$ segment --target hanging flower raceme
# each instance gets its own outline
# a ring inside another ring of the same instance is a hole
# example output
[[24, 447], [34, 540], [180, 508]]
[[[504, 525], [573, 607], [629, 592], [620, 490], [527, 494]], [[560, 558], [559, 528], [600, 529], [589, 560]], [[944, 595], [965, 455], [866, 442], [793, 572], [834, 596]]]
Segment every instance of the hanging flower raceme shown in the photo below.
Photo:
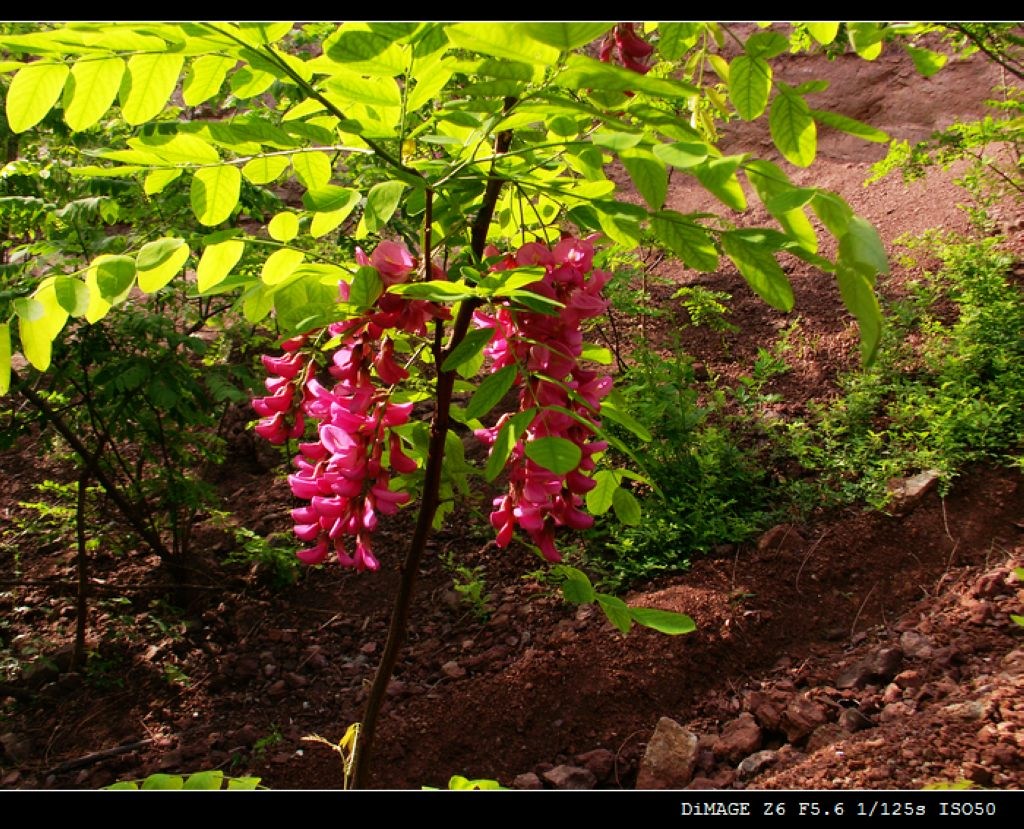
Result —
[[[316, 378], [314, 357], [301, 351], [305, 347], [313, 348], [311, 333], [285, 342], [283, 357], [262, 357], [264, 365], [273, 376], [265, 382], [272, 395], [253, 400], [253, 407], [261, 417], [255, 431], [275, 444], [303, 435], [306, 419], [317, 423], [317, 440], [299, 444], [299, 453], [293, 460], [296, 471], [288, 477], [293, 494], [309, 504], [291, 511], [297, 537], [311, 545], [296, 554], [307, 564], [321, 563], [333, 552], [339, 563], [361, 570], [376, 570], [380, 566], [371, 549], [371, 536], [377, 526], [378, 514], [393, 515], [410, 497], [407, 492], [390, 490], [391, 473], [408, 474], [416, 470], [418, 464], [404, 452], [399, 435], [392, 430], [408, 421], [413, 405], [392, 403], [392, 387], [408, 377], [408, 371], [396, 361], [394, 340], [384, 332], [391, 331], [424, 334], [429, 320], [449, 317], [448, 309], [431, 302], [383, 293], [366, 313], [328, 326], [327, 333], [339, 341], [327, 369], [333, 381], [326, 386]], [[405, 281], [416, 267], [416, 261], [403, 245], [382, 241], [370, 257], [357, 249], [358, 264], [374, 268], [386, 287]], [[342, 300], [348, 300], [349, 284], [339, 285]]]
[[[557, 526], [583, 529], [593, 525], [592, 517], [582, 511], [583, 495], [596, 484], [587, 474], [595, 469], [594, 455], [607, 449], [606, 442], [593, 439], [601, 400], [610, 390], [612, 380], [580, 365], [583, 343], [581, 323], [604, 312], [608, 304], [600, 294], [611, 275], [593, 268], [593, 247], [590, 239], [567, 238], [553, 248], [531, 242], [493, 267], [497, 271], [512, 267], [543, 266], [545, 275], [528, 289], [564, 305], [557, 316], [499, 306], [493, 313], [476, 312], [476, 326], [493, 328], [495, 332], [484, 353], [492, 359], [494, 370], [516, 364], [524, 381], [520, 397], [520, 411], [535, 412], [510, 454], [508, 462], [509, 491], [495, 500], [490, 519], [497, 532], [497, 544], [506, 547], [518, 525], [550, 561], [561, 560], [554, 543]], [[578, 449], [579, 461], [566, 470], [563, 463], [547, 464], [560, 470], [556, 472], [536, 461], [540, 439], [555, 438]], [[477, 430], [477, 436], [491, 446], [516, 415], [506, 413], [493, 428]]]
[[638, 35], [635, 30], [634, 24], [630, 22], [617, 23], [612, 31], [601, 42], [599, 53], [600, 61], [609, 62], [615, 56], [624, 67], [645, 75], [651, 68], [647, 61], [653, 51], [653, 46]]

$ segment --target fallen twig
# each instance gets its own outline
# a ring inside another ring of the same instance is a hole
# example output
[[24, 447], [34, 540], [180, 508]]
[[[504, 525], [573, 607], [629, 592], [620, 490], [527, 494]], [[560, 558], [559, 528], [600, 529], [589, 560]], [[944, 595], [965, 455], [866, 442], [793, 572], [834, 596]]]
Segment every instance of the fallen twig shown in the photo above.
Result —
[[141, 740], [94, 752], [75, 759], [62, 762], [45, 774], [61, 774], [91, 765], [106, 759], [124, 754], [152, 743], [151, 737]]

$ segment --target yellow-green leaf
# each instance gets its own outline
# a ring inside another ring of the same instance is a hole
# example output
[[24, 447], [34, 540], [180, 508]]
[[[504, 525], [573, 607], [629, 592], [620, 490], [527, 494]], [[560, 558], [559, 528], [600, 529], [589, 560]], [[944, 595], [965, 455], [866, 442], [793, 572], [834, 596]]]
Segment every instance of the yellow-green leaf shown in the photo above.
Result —
[[870, 61], [875, 59], [881, 54], [884, 32], [879, 23], [863, 21], [847, 22], [847, 31], [851, 44], [859, 56]]
[[366, 227], [369, 232], [374, 233], [383, 228], [391, 218], [397, 208], [401, 196], [407, 185], [400, 181], [391, 180], [376, 185], [368, 192], [364, 216]]
[[170, 164], [189, 164], [206, 165], [219, 163], [220, 157], [216, 149], [201, 137], [190, 133], [182, 133], [166, 134], [159, 133], [128, 140], [128, 145], [144, 152], [151, 152]]
[[612, 23], [590, 22], [539, 22], [522, 24], [525, 33], [531, 38], [542, 43], [552, 46], [562, 51], [568, 51], [587, 44], [602, 36], [612, 27]]
[[759, 296], [772, 306], [787, 313], [792, 309], [794, 302], [794, 294], [788, 279], [776, 260], [773, 251], [770, 247], [753, 243], [739, 231], [728, 231], [721, 234], [721, 240], [724, 251], [733, 262], [744, 278]]
[[289, 160], [287, 156], [254, 157], [243, 166], [241, 172], [249, 182], [259, 185], [265, 184], [275, 180], [289, 167]]
[[200, 293], [205, 292], [222, 282], [241, 258], [245, 247], [244, 242], [236, 239], [230, 239], [226, 241], [206, 246], [197, 268], [197, 286]]
[[294, 238], [298, 233], [299, 225], [298, 218], [294, 213], [285, 211], [277, 214], [271, 220], [268, 225], [268, 232], [272, 239], [283, 242], [287, 242]]
[[745, 194], [736, 174], [737, 169], [742, 161], [742, 156], [735, 155], [710, 159], [693, 169], [698, 179], [705, 188], [729, 207], [737, 211], [745, 211], [747, 204]]
[[310, 226], [310, 233], [314, 238], [318, 238], [333, 230], [349, 216], [359, 201], [359, 193], [355, 190], [348, 190], [347, 201], [340, 207], [327, 211], [314, 213]]
[[57, 276], [54, 282], [55, 294], [59, 305], [72, 316], [84, 316], [89, 304], [89, 290], [81, 279], [69, 276]]
[[90, 272], [95, 270], [98, 291], [105, 298], [116, 304], [125, 298], [134, 281], [136, 272], [136, 263], [132, 257], [119, 255], [102, 255], [93, 260]]
[[9, 323], [0, 323], [0, 396], [5, 395], [9, 391], [11, 376], [11, 345]]
[[213, 226], [227, 219], [237, 204], [240, 192], [241, 175], [237, 167], [230, 165], [224, 165], [215, 167], [203, 168], [195, 172], [191, 187], [191, 204], [197, 219], [204, 225]]
[[401, 107], [401, 94], [396, 81], [393, 77], [375, 76], [365, 76], [360, 73], [338, 67], [326, 81], [327, 90], [347, 102], [387, 107]]
[[238, 62], [231, 58], [215, 55], [204, 55], [197, 58], [191, 65], [184, 82], [182, 91], [184, 103], [188, 106], [194, 107], [216, 95], [219, 91], [229, 69]]
[[660, 209], [666, 199], [668, 182], [665, 163], [648, 149], [643, 147], [639, 147], [619, 152], [619, 156], [625, 166], [638, 190], [650, 207], [655, 210]]
[[233, 74], [230, 83], [232, 94], [239, 98], [245, 99], [254, 97], [263, 93], [275, 82], [275, 76], [268, 72], [243, 66]]
[[948, 57], [944, 54], [940, 53], [924, 48], [917, 47], [907, 44], [905, 48], [910, 55], [917, 71], [924, 77], [928, 78], [935, 74], [946, 64]]
[[267, 285], [274, 285], [279, 284], [287, 279], [303, 261], [304, 255], [302, 251], [286, 248], [274, 252], [265, 262], [261, 272], [261, 279]]
[[44, 283], [31, 299], [16, 300], [13, 304], [19, 316], [19, 334], [23, 354], [30, 364], [40, 371], [46, 371], [50, 365], [52, 353], [52, 342], [63, 327], [68, 317], [68, 313], [60, 304], [57, 298], [53, 279]]
[[770, 64], [762, 57], [752, 57], [748, 55], [739, 55], [730, 63], [729, 78], [729, 97], [741, 118], [748, 121], [759, 117], [767, 107], [771, 85], [772, 72]]
[[807, 167], [812, 163], [816, 154], [817, 134], [815, 121], [806, 102], [802, 96], [784, 89], [773, 100], [769, 116], [769, 127], [775, 145], [787, 160], [796, 166]]
[[69, 73], [68, 67], [62, 63], [46, 63], [38, 61], [23, 67], [17, 72], [12, 80], [6, 96], [6, 113], [9, 126], [12, 132], [20, 133], [34, 126], [42, 120], [58, 100]]
[[330, 180], [332, 173], [332, 169], [329, 157], [322, 151], [296, 153], [292, 158], [292, 166], [301, 183], [309, 190], [316, 190], [326, 185]]
[[560, 49], [539, 42], [529, 35], [524, 25], [512, 23], [462, 23], [448, 26], [445, 31], [450, 41], [457, 46], [477, 52], [518, 61], [525, 61], [547, 66], [556, 64], [560, 54]]
[[121, 91], [122, 114], [126, 122], [132, 125], [142, 124], [152, 119], [162, 111], [177, 83], [184, 59], [181, 54], [156, 53], [135, 54], [128, 60], [127, 71], [127, 82], [122, 84]]
[[146, 244], [140, 251], [136, 260], [138, 271], [138, 286], [143, 292], [152, 293], [163, 287], [180, 271], [190, 254], [189, 246], [181, 239], [168, 237]]
[[809, 22], [805, 24], [808, 32], [820, 45], [828, 45], [834, 41], [838, 32], [839, 26], [839, 22]]
[[863, 362], [870, 365], [876, 355], [882, 332], [882, 317], [880, 308], [872, 286], [874, 282], [864, 272], [855, 266], [846, 262], [840, 257], [836, 265], [836, 275], [842, 298], [844, 303], [857, 319], [861, 335], [860, 344]]
[[64, 90], [65, 97], [64, 114], [65, 121], [72, 130], [81, 131], [93, 126], [109, 109], [117, 94], [125, 69], [124, 61], [118, 56], [99, 59], [80, 59], [71, 70], [71, 77]]
[[181, 176], [183, 171], [180, 167], [175, 169], [159, 169], [151, 171], [146, 177], [144, 181], [144, 191], [146, 195], [155, 195], [160, 193], [172, 182]]

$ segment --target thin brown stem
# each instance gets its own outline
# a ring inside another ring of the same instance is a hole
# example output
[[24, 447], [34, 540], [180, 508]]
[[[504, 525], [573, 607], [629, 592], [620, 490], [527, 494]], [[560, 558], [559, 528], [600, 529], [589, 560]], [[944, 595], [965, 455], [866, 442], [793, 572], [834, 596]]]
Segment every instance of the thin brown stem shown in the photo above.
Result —
[[[380, 710], [405, 638], [416, 581], [438, 504], [446, 439], [449, 427], [451, 402], [456, 375], [454, 370], [445, 372], [441, 368], [444, 360], [465, 336], [479, 301], [468, 300], [461, 303], [447, 349], [435, 349], [435, 363], [437, 375], [435, 412], [431, 423], [426, 465], [424, 472], [423, 495], [412, 540], [401, 570], [401, 581], [392, 614], [387, 639], [368, 696], [357, 744], [354, 750], [352, 784], [357, 789], [366, 788], [369, 780], [369, 766]], [[483, 201], [472, 225], [471, 236], [472, 250], [477, 259], [482, 258], [487, 233], [501, 189], [502, 180], [494, 175], [492, 170], [486, 186]], [[499, 155], [510, 146], [512, 135], [507, 131], [496, 136], [495, 155]], [[514, 99], [508, 98], [505, 102], [506, 110], [514, 104]]]
[[85, 525], [86, 499], [89, 476], [86, 471], [79, 475], [76, 508], [77, 574], [76, 621], [75, 639], [71, 661], [71, 670], [78, 670], [84, 662], [88, 601], [88, 578]]

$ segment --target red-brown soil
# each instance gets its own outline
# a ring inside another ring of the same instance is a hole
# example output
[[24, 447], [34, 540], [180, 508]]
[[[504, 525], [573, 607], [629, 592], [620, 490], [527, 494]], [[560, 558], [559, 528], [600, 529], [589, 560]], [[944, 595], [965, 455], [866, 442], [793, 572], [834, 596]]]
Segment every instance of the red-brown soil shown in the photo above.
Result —
[[[944, 500], [933, 492], [901, 518], [850, 508], [697, 561], [689, 572], [652, 582], [625, 597], [631, 603], [689, 613], [698, 625], [694, 634], [673, 638], [640, 628], [623, 637], [597, 613], [566, 604], [523, 576], [538, 564], [523, 548], [498, 551], [468, 513], [436, 536], [420, 579], [410, 635], [385, 704], [371, 780], [375, 787], [444, 786], [454, 773], [512, 783], [516, 776], [565, 764], [594, 766], [604, 788], [634, 786], [640, 757], [658, 719], [667, 715], [702, 736], [697, 785], [804, 788], [908, 788], [967, 778], [983, 786], [1024, 786], [1024, 631], [1008, 618], [1024, 609], [1024, 588], [1010, 570], [1024, 564], [1024, 487], [1019, 473], [991, 467], [967, 469]], [[359, 575], [331, 567], [306, 572], [294, 588], [270, 591], [251, 574], [217, 564], [230, 540], [222, 532], [198, 529], [212, 576], [187, 622], [150, 603], [162, 594], [152, 559], [99, 549], [92, 566], [99, 583], [90, 619], [90, 645], [98, 650], [88, 673], [42, 673], [24, 698], [0, 700], [0, 785], [11, 788], [96, 787], [160, 770], [180, 772], [211, 768], [258, 776], [271, 788], [336, 788], [343, 783], [337, 755], [301, 738], [314, 732], [335, 741], [358, 718], [383, 643], [410, 526], [385, 528], [377, 545], [385, 566], [377, 575]], [[735, 336], [679, 325], [680, 345], [724, 381], [748, 373], [756, 352], [799, 316], [804, 344], [770, 390], [782, 394], [781, 413], [799, 412], [808, 400], [834, 396], [836, 374], [855, 365], [857, 333], [830, 278], [796, 262], [790, 271], [798, 302], [792, 315], [775, 312], [751, 294], [731, 267], [700, 275], [663, 262], [659, 276], [730, 292]], [[958, 117], [976, 117], [1000, 74], [984, 61], [954, 64], [926, 81], [898, 54], [875, 60], [792, 58], [778, 71], [789, 84], [823, 76], [833, 85], [813, 101], [916, 141]], [[885, 242], [930, 228], [967, 231], [963, 193], [942, 170], [908, 186], [894, 176], [867, 188], [861, 185], [885, 148], [822, 130], [818, 161], [793, 179], [834, 189], [880, 229]], [[52, 654], [72, 641], [74, 552], [70, 540], [0, 559], [0, 612], [3, 646]], [[828, 728], [794, 738], [764, 726], [759, 748], [776, 751], [768, 768], [744, 779], [715, 751], [715, 738], [745, 710], [765, 718], [766, 701], [817, 705]], [[230, 508], [256, 532], [288, 531], [290, 498], [281, 468], [267, 472], [253, 452], [237, 452], [217, 483]], [[35, 496], [32, 483], [71, 473], [37, 461], [32, 444], [2, 455], [0, 506], [8, 518]], [[440, 557], [449, 553], [482, 570], [492, 614], [483, 621], [458, 601]], [[843, 671], [895, 647], [901, 652], [897, 671], [868, 678], [860, 687], [837, 687]], [[688, 211], [715, 207], [707, 194], [676, 176], [670, 206]], [[759, 126], [731, 131], [725, 147], [774, 155]], [[1024, 246], [1018, 214], [1001, 216], [1018, 259]], [[77, 758], [131, 742], [140, 746], [74, 767]], [[839, 730], [844, 709], [862, 713], [861, 731]], [[883, 291], [897, 287], [908, 272], [897, 264]], [[753, 207], [742, 221], [766, 222], [762, 208]], [[127, 607], [102, 600], [128, 596]]]

